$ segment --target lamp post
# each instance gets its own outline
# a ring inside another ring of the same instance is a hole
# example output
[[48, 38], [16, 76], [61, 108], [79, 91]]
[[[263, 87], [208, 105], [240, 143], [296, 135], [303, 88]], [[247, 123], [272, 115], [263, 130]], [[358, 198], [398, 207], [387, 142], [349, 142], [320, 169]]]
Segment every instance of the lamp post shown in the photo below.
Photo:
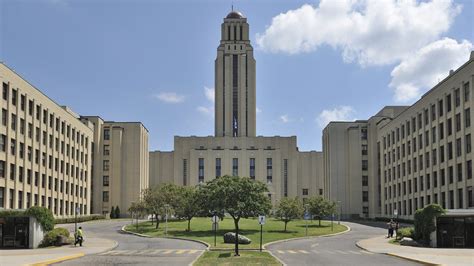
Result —
[[308, 214], [309, 216], [308, 209], [308, 204], [305, 204], [304, 207], [305, 211], [305, 215], [304, 216], [306, 217], [304, 217], [306, 221], [306, 226], [305, 235], [308, 236]]
[[165, 237], [167, 234], [167, 228], [168, 216], [168, 212], [169, 204], [166, 204], [164, 205], [165, 209]]
[[342, 203], [341, 201], [337, 201], [337, 203], [339, 206], [338, 220], [338, 224], [340, 224], [342, 211]]

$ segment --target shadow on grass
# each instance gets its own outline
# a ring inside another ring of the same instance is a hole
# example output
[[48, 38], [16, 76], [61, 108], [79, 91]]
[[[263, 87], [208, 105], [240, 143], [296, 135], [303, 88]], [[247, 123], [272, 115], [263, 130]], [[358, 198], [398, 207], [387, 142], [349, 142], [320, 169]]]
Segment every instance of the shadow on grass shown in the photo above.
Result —
[[[179, 230], [181, 231], [169, 231], [170, 234], [177, 237], [210, 237], [214, 236], [214, 231], [207, 230], [205, 231], [183, 231]], [[258, 230], [239, 230], [239, 234], [244, 236], [247, 235], [255, 234], [260, 231]], [[225, 233], [230, 232], [235, 232], [232, 230], [219, 230], [218, 229], [217, 234], [218, 237], [222, 237]]]
[[292, 230], [283, 231], [285, 230], [269, 230], [266, 232], [272, 233], [276, 233], [289, 234], [298, 233], [298, 231]]
[[[329, 225], [325, 225], [323, 223], [320, 227], [318, 224], [308, 224], [307, 227], [310, 228], [326, 228], [331, 227], [330, 223]], [[296, 225], [297, 227], [301, 227], [305, 228], [307, 226], [305, 225]]]
[[231, 253], [222, 253], [218, 255], [218, 258], [227, 258], [231, 257]]

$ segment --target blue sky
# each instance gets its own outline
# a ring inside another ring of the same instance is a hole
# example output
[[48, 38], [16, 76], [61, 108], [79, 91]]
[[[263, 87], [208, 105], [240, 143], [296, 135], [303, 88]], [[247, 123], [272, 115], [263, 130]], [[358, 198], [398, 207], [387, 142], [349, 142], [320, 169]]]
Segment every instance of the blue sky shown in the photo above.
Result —
[[[220, 36], [220, 24], [230, 9], [232, 1], [139, 1], [0, 0], [0, 59], [58, 103], [70, 106], [76, 112], [83, 115], [98, 115], [106, 120], [143, 122], [150, 132], [150, 150], [172, 150], [174, 135], [214, 135], [214, 129], [212, 97], [207, 97], [214, 86], [214, 61]], [[321, 131], [328, 120], [364, 119], [374, 114], [385, 105], [400, 105], [413, 103], [419, 96], [447, 74], [449, 69], [457, 67], [468, 59], [474, 40], [474, 6], [472, 1], [407, 1], [403, 3], [388, 1], [303, 1], [263, 0], [259, 1], [233, 1], [235, 9], [239, 10], [248, 18], [257, 64], [257, 135], [297, 135], [299, 150], [321, 150]]]

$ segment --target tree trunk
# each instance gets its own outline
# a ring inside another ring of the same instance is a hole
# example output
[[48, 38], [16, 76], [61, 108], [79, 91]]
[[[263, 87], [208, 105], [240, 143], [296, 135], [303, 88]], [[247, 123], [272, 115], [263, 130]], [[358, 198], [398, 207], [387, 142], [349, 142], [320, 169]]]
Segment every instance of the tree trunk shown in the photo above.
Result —
[[239, 238], [238, 240], [239, 232], [239, 224], [238, 226], [239, 219], [234, 218], [235, 230], [235, 256], [240, 256], [239, 251], [239, 246], [238, 248], [239, 243], [238, 242]]
[[156, 223], [156, 227], [154, 228], [158, 229], [159, 227], [159, 223], [158, 214], [155, 214]]
[[188, 227], [187, 231], [190, 232], [190, 222], [192, 218], [188, 218]]
[[284, 232], [287, 232], [287, 225], [288, 221], [283, 222], [285, 223]]

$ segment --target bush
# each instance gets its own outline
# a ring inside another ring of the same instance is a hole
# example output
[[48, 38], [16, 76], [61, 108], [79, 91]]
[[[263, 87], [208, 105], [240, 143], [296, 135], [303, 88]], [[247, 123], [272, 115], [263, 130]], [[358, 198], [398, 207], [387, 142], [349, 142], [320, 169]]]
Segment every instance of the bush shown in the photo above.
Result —
[[436, 228], [434, 223], [434, 219], [440, 215], [445, 213], [445, 211], [440, 205], [436, 204], [431, 204], [422, 209], [418, 209], [415, 213], [414, 217], [415, 219], [414, 236], [415, 240], [422, 241], [427, 246], [430, 242], [430, 235]]
[[0, 214], [0, 218], [11, 217], [13, 216], [18, 217], [35, 217], [37, 221], [42, 227], [45, 232], [52, 230], [54, 227], [54, 217], [51, 211], [52, 210], [46, 209], [48, 208], [35, 206], [27, 209], [26, 211], [12, 210], [1, 211]]
[[43, 239], [40, 245], [42, 247], [52, 246], [54, 245], [58, 245], [61, 243], [58, 243], [58, 237], [60, 236], [64, 236], [65, 238], [69, 238], [70, 234], [68, 230], [64, 228], [56, 228], [50, 231], [45, 234]]
[[110, 212], [109, 217], [110, 215], [110, 219], [112, 219], [116, 218], [115, 215], [115, 209], [112, 205]]
[[391, 219], [398, 221], [399, 223], [414, 224], [414, 221], [413, 220], [403, 219], [397, 218], [399, 219], [394, 218], [380, 217], [376, 217], [372, 220], [386, 222], [390, 222]]
[[115, 209], [114, 219], [115, 218], [120, 218], [120, 210], [118, 205]]
[[[77, 218], [77, 222], [79, 223], [88, 221], [105, 219], [105, 217], [104, 215], [96, 214], [92, 214], [94, 215], [84, 216], [78, 216]], [[54, 220], [55, 225], [56, 224], [60, 224], [75, 223], [76, 219], [73, 217], [69, 217], [71, 218], [59, 218]]]
[[405, 228], [400, 228], [397, 233], [397, 239], [400, 240], [404, 237], [406, 237], [413, 238], [414, 232], [414, 227], [403, 227]]

